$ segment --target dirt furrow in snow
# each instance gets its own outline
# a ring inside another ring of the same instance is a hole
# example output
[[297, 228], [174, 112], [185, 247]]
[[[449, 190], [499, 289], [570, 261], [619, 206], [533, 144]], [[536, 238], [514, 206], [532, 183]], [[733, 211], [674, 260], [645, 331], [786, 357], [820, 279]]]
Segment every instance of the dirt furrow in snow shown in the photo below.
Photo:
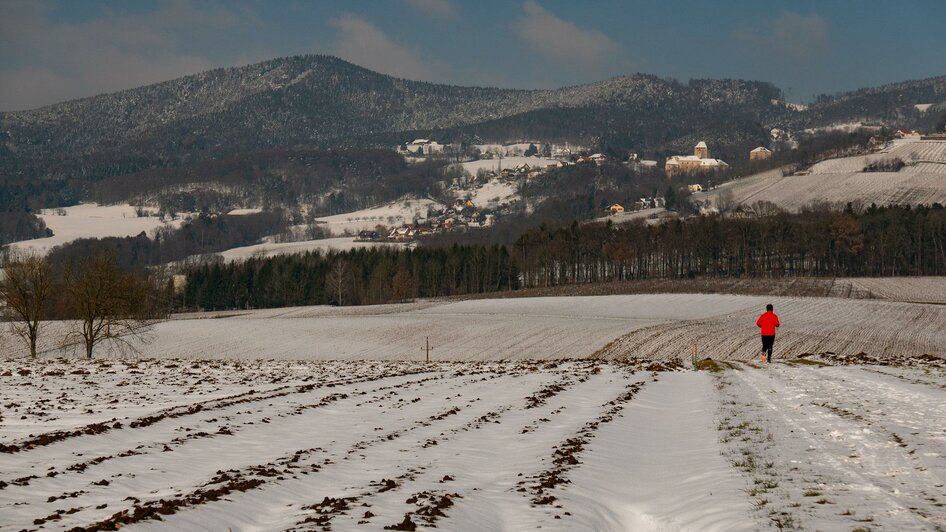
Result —
[[[386, 379], [381, 386], [372, 382], [337, 387], [305, 398], [299, 397], [290, 404], [273, 403], [246, 410], [244, 405], [235, 405], [231, 410], [207, 415], [260, 416], [260, 423], [248, 422], [248, 426], [232, 434], [215, 434], [207, 438], [188, 438], [167, 453], [155, 452], [153, 447], [137, 454], [120, 453], [107, 461], [92, 464], [88, 471], [82, 470], [59, 476], [37, 478], [26, 488], [12, 484], [0, 493], [0, 504], [5, 500], [19, 503], [9, 511], [10, 517], [41, 518], [78, 507], [102, 516], [113, 514], [102, 508], [92, 508], [107, 504], [109, 508], [123, 505], [120, 500], [129, 492], [153, 497], [184, 493], [211, 480], [223, 470], [246, 467], [271, 461], [290, 460], [299, 448], [298, 431], [315, 431], [324, 424], [338, 423], [336, 417], [339, 411], [361, 412], [362, 424], [371, 420], [364, 413], [400, 412], [401, 398], [411, 402], [433, 379], [446, 381], [477, 378], [443, 373], [432, 377], [397, 376]], [[96, 441], [73, 442], [74, 453], [111, 456], [110, 450], [134, 448], [136, 442], [146, 448], [152, 439], [166, 439], [182, 434], [181, 425], [169, 420], [142, 431], [118, 431], [111, 435], [103, 435]], [[62, 457], [60, 445], [40, 450], [50, 458]], [[427, 412], [436, 409], [435, 405], [423, 405], [418, 402], [413, 409]], [[31, 467], [42, 465], [32, 453], [25, 453]], [[88, 519], [85, 514], [72, 513], [71, 519]], [[391, 389], [397, 389], [399, 397], [389, 395]], [[45, 514], [36, 517], [37, 507]], [[361, 433], [352, 430], [351, 437]], [[365, 426], [366, 434], [373, 430]]]
[[[100, 442], [104, 439], [113, 444], [118, 441], [128, 441], [128, 447], [108, 450], [126, 456], [138, 455], [156, 449], [166, 451], [173, 450], [168, 446], [176, 446], [197, 438], [212, 436], [207, 430], [213, 430], [215, 434], [230, 435], [241, 426], [252, 425], [257, 422], [269, 423], [268, 419], [254, 421], [251, 414], [258, 403], [268, 402], [267, 408], [279, 405], [290, 411], [304, 409], [305, 401], [314, 400], [316, 404], [324, 397], [349, 386], [394, 379], [399, 384], [403, 378], [419, 374], [417, 369], [405, 373], [382, 377], [354, 377], [284, 389], [268, 394], [245, 393], [218, 401], [200, 402], [136, 419], [106, 424], [94, 424], [83, 429], [43, 434], [28, 440], [8, 445], [18, 453], [30, 455], [20, 460], [0, 453], [0, 463], [3, 467], [6, 482], [12, 485], [28, 485], [30, 479], [23, 477], [35, 476], [38, 463], [45, 469], [41, 475], [52, 477], [68, 471], [84, 471], [88, 466], [95, 465], [115, 455], [106, 455]], [[43, 449], [47, 446], [60, 447], [67, 444], [72, 451], [71, 455], [65, 455], [58, 449]], [[229, 423], [231, 416], [241, 415], [240, 421]], [[281, 416], [279, 411], [270, 410], [268, 415]], [[231, 411], [247, 408], [245, 413]], [[111, 437], [110, 432], [121, 433]]]
[[[369, 429], [360, 439], [349, 441], [347, 447], [338, 445], [315, 456], [318, 472], [286, 478], [265, 485], [245, 495], [236, 495], [225, 501], [201, 505], [167, 518], [172, 526], [187, 528], [203, 522], [219, 523], [223, 526], [248, 526], [268, 530], [282, 530], [292, 527], [325, 526], [340, 516], [327, 513], [348, 513], [340, 506], [370, 504], [368, 508], [377, 518], [368, 518], [374, 527], [386, 524], [382, 519], [402, 519], [404, 512], [404, 484], [431, 468], [431, 457], [442, 449], [441, 445], [430, 445], [431, 441], [443, 440], [446, 434], [475, 431], [478, 426], [487, 426], [495, 415], [508, 406], [501, 401], [506, 396], [495, 391], [501, 389], [516, 393], [520, 405], [526, 404], [522, 395], [541, 390], [556, 378], [554, 373], [535, 373], [505, 374], [500, 373], [466, 381], [466, 386], [443, 389], [433, 382], [420, 391], [431, 398], [418, 403], [440, 404], [441, 409], [421, 418], [413, 405], [404, 410], [400, 423], [384, 427], [384, 420], [371, 411], [353, 414], [370, 417], [360, 424]], [[375, 498], [384, 498], [383, 494], [395, 495], [397, 509], [389, 516]], [[359, 514], [351, 513], [351, 518], [365, 519], [363, 508]], [[348, 500], [342, 505], [332, 501]], [[305, 459], [299, 463], [305, 467]]]

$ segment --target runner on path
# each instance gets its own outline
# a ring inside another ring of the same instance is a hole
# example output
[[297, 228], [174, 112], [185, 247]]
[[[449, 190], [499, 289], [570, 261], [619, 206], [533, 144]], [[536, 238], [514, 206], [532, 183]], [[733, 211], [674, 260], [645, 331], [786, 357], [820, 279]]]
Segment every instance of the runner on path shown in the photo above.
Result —
[[774, 313], [772, 304], [766, 304], [766, 312], [759, 317], [756, 324], [761, 330], [762, 350], [764, 354], [763, 360], [771, 364], [773, 353], [773, 349], [776, 331], [780, 324], [778, 316]]

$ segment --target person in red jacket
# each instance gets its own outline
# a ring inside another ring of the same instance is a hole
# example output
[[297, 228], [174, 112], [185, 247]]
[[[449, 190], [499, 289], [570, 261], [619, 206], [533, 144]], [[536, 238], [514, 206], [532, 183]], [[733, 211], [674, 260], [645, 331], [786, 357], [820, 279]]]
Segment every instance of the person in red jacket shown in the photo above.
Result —
[[766, 360], [771, 363], [776, 330], [780, 325], [778, 316], [774, 313], [772, 304], [766, 304], [766, 312], [759, 317], [756, 324], [761, 330], [762, 350], [766, 355]]

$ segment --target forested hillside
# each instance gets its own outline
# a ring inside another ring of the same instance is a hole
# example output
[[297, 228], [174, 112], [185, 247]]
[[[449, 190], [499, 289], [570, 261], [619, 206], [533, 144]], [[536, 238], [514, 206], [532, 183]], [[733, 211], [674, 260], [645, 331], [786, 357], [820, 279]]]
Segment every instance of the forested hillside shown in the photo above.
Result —
[[812, 210], [796, 214], [782, 213], [765, 218], [739, 219], [710, 216], [655, 225], [601, 223], [539, 226], [523, 233], [512, 246], [472, 244], [410, 250], [360, 250], [343, 253], [297, 255], [255, 259], [237, 263], [202, 265], [189, 270], [186, 288], [177, 305], [187, 309], [220, 309], [274, 307], [319, 304], [373, 304], [401, 301], [415, 297], [438, 297], [560, 285], [632, 280], [802, 277], [908, 276], [946, 275], [946, 209], [938, 205], [931, 207], [871, 207], [861, 211]]
[[0, 195], [0, 210], [10, 210], [72, 204], [89, 196], [97, 181], [247, 153], [320, 148], [392, 146], [418, 135], [435, 136], [443, 142], [462, 142], [477, 138], [496, 141], [531, 137], [574, 142], [604, 150], [679, 150], [704, 137], [718, 146], [749, 145], [767, 140], [770, 127], [800, 128], [853, 119], [895, 120], [908, 125], [919, 120], [914, 104], [944, 101], [944, 78], [898, 84], [820, 99], [806, 112], [781, 104], [781, 92], [770, 83], [734, 80], [693, 80], [686, 83], [643, 74], [627, 75], [585, 85], [551, 90], [520, 90], [442, 85], [399, 79], [373, 72], [330, 56], [300, 56], [275, 59], [244, 67], [220, 69], [144, 87], [18, 112], [0, 113], [0, 176], [6, 185]]

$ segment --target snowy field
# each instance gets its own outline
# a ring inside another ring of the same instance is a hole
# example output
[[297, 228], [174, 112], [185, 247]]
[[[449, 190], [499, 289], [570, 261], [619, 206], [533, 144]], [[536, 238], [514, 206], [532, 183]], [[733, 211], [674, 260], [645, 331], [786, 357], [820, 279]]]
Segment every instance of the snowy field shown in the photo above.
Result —
[[653, 216], [655, 221], [666, 217], [667, 210], [659, 206], [659, 208], [649, 208], [636, 211], [628, 211], [612, 215], [605, 215], [594, 220], [600, 222], [612, 221], [612, 223], [618, 224], [642, 219], [647, 220]]
[[[151, 343], [141, 346], [141, 356], [152, 358], [191, 358], [343, 360], [420, 360], [426, 336], [430, 338], [433, 360], [466, 361], [579, 358], [625, 359], [639, 357], [659, 360], [688, 359], [695, 344], [703, 355], [722, 360], [755, 360], [759, 342], [755, 321], [766, 303], [773, 302], [783, 322], [776, 344], [780, 352], [792, 356], [826, 353], [853, 355], [863, 352], [880, 358], [923, 354], [946, 356], [946, 306], [942, 305], [863, 299], [743, 296], [715, 294], [640, 294], [630, 295], [485, 299], [462, 301], [420, 301], [408, 304], [350, 307], [320, 306], [182, 315], [156, 325]], [[59, 356], [57, 345], [64, 324], [51, 323], [40, 341], [45, 356]], [[22, 346], [7, 338], [2, 349], [10, 355], [22, 356]]]
[[480, 169], [498, 172], [501, 169], [510, 169], [525, 163], [531, 167], [544, 168], [549, 165], [557, 163], [557, 159], [535, 157], [511, 156], [507, 157], [490, 159], [484, 159], [461, 163], [463, 168], [475, 176]]
[[[134, 236], [144, 232], [149, 235], [154, 229], [168, 225], [156, 217], [138, 217], [133, 206], [127, 205], [116, 205], [102, 206], [92, 203], [63, 208], [64, 215], [57, 214], [57, 209], [46, 209], [38, 215], [54, 233], [52, 237], [22, 241], [14, 244], [14, 248], [23, 251], [44, 254], [54, 247], [82, 238], [94, 238]], [[172, 222], [176, 228], [183, 220]]]
[[317, 221], [322, 223], [321, 227], [331, 235], [339, 236], [347, 234], [354, 235], [363, 230], [374, 230], [376, 226], [381, 225], [388, 227], [399, 226], [406, 223], [411, 223], [416, 219], [426, 219], [428, 209], [438, 209], [444, 207], [430, 199], [407, 199], [372, 208], [341, 214], [318, 218]]
[[849, 280], [857, 289], [866, 291], [873, 297], [895, 301], [918, 302], [946, 304], [946, 278], [940, 277], [881, 277], [879, 278], [853, 278]]
[[761, 368], [738, 362], [722, 372], [665, 371], [661, 366], [590, 361], [453, 363], [146, 360], [130, 361], [0, 360], [0, 528], [7, 530], [381, 530], [437, 529], [455, 531], [546, 529], [567, 531], [804, 529], [809, 530], [942, 530], [946, 525], [946, 370], [941, 366], [827, 366], [789, 362]]
[[931, 355], [946, 357], [946, 306], [860, 299], [784, 297], [752, 297], [758, 303], [736, 311], [722, 311], [708, 318], [676, 320], [634, 329], [601, 349], [596, 355], [606, 359], [632, 357], [667, 359], [682, 351], [698, 346], [701, 355], [719, 360], [753, 360], [758, 352], [759, 342], [755, 321], [763, 309], [763, 301], [773, 303], [782, 323], [777, 335], [776, 348], [785, 356], [796, 357], [810, 354], [833, 353], [847, 355], [863, 353], [883, 359], [906, 355]]
[[324, 253], [331, 251], [344, 251], [381, 246], [398, 246], [399, 244], [376, 242], [357, 242], [354, 237], [337, 237], [323, 239], [295, 242], [273, 243], [265, 243], [234, 248], [218, 253], [226, 261], [240, 261], [255, 257], [267, 257], [316, 251]]
[[373, 306], [352, 308], [314, 307], [252, 311], [218, 319], [184, 319], [161, 323], [155, 331], [155, 341], [142, 349], [148, 357], [187, 358], [219, 357], [305, 359], [418, 359], [426, 336], [430, 338], [436, 360], [556, 359], [597, 356], [607, 358], [643, 357], [664, 360], [687, 356], [694, 344], [714, 359], [752, 360], [758, 351], [758, 332], [754, 322], [766, 303], [773, 302], [784, 324], [779, 333], [779, 350], [792, 355], [828, 352], [850, 354], [863, 352], [880, 357], [902, 354], [927, 354], [946, 356], [946, 306], [911, 303], [823, 298], [776, 298], [745, 296], [686, 294], [527, 298]]
[[[709, 200], [718, 207], [720, 194], [727, 191], [736, 204], [750, 205], [758, 201], [770, 201], [785, 209], [795, 211], [814, 201], [846, 202], [859, 201], [865, 204], [919, 204], [946, 203], [946, 141], [914, 141], [897, 141], [881, 153], [826, 160], [812, 166], [810, 175], [783, 176], [780, 170], [767, 171], [730, 182], [710, 191], [693, 194], [693, 199]], [[861, 172], [868, 163], [900, 158], [909, 164], [898, 172]]]
[[[503, 203], [508, 203], [522, 199], [518, 193], [518, 188], [516, 183], [497, 179], [493, 179], [471, 192], [470, 198], [476, 207], [482, 208], [489, 207], [495, 207]], [[461, 192], [461, 197], [465, 197]]]

